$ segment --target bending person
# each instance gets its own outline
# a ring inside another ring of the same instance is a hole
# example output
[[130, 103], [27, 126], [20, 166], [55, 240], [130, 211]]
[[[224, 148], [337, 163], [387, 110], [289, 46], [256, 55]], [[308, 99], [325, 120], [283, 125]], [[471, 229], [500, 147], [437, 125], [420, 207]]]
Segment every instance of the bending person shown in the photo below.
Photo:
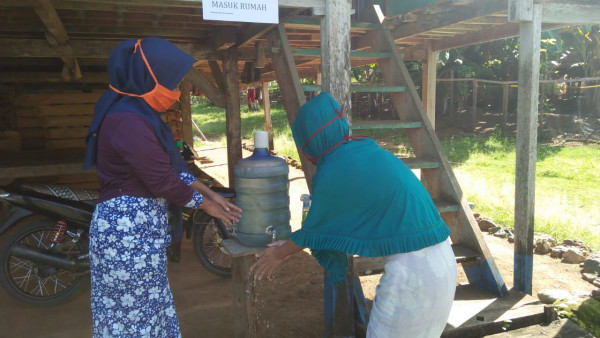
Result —
[[270, 275], [283, 260], [306, 247], [311, 249], [312, 254], [325, 269], [333, 283], [344, 282], [348, 265], [347, 254], [385, 258], [385, 271], [377, 288], [367, 332], [367, 337], [439, 337], [445, 327], [454, 298], [457, 276], [457, 268], [449, 237], [450, 231], [441, 218], [427, 190], [409, 168], [393, 154], [379, 147], [374, 140], [364, 137], [350, 137], [348, 124], [338, 103], [327, 93], [323, 92], [302, 106], [292, 126], [294, 139], [302, 154], [317, 166], [312, 183], [312, 205], [300, 230], [292, 233], [291, 240], [272, 243], [268, 248], [257, 254], [258, 259], [252, 267], [257, 279]]

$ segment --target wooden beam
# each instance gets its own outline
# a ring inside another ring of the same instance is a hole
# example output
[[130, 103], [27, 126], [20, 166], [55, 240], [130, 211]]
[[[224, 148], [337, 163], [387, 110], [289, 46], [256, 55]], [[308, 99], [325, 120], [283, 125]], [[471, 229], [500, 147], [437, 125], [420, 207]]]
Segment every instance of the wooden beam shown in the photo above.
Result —
[[[182, 1], [172, 0], [104, 0], [100, 2], [105, 4], [126, 5], [144, 5], [148, 6], [171, 7], [193, 8], [197, 8], [201, 9], [202, 0], [186, 0]], [[279, 8], [325, 8], [325, 0], [304, 0], [300, 1], [294, 0], [278, 0]], [[25, 0], [21, 1], [17, 0], [3, 0], [3, 6], [20, 7], [30, 6], [33, 0]], [[77, 0], [78, 3], [91, 3], [93, 4], [98, 3], [98, 0]]]
[[192, 84], [188, 80], [182, 81], [179, 87], [180, 89], [181, 95], [179, 100], [181, 105], [182, 125], [183, 141], [193, 148], [193, 137], [191, 109], [190, 94], [192, 88]]
[[219, 65], [216, 61], [208, 61], [211, 71], [213, 78], [215, 81], [218, 87], [221, 91], [225, 91], [225, 84], [223, 74], [221, 69]]
[[[68, 35], [56, 11], [49, 0], [38, 0], [33, 7], [34, 10], [46, 28], [47, 29], [46, 38], [51, 46], [63, 46], [70, 48]], [[60, 56], [66, 68], [63, 70], [62, 75], [66, 80], [75, 79], [79, 79], [82, 77], [80, 68], [76, 59], [68, 56]]]
[[235, 183], [235, 178], [234, 169], [238, 161], [242, 159], [241, 121], [240, 108], [239, 79], [238, 67], [237, 52], [234, 47], [233, 49], [224, 53], [222, 62], [224, 75], [226, 106], [226, 129], [229, 187], [234, 187]]
[[586, 5], [562, 3], [544, 3], [542, 6], [542, 22], [547, 23], [574, 24], [600, 24], [600, 5], [596, 4], [592, 5]]
[[218, 107], [225, 108], [227, 100], [226, 96], [218, 88], [214, 86], [209, 77], [201, 71], [200, 71], [193, 68], [186, 74], [185, 79], [189, 81], [212, 102], [212, 103]]
[[517, 113], [516, 169], [515, 184], [515, 212], [514, 281], [513, 285], [518, 290], [524, 293], [532, 294], [534, 212], [535, 196], [535, 177], [537, 153], [537, 138], [539, 79], [540, 49], [542, 5], [536, 4], [533, 8], [532, 21], [520, 23], [519, 64], [519, 79]]
[[268, 131], [268, 136], [269, 150], [274, 150], [272, 123], [270, 105], [269, 82], [262, 82], [262, 91], [263, 103], [265, 122], [265, 126], [267, 133]]
[[[287, 38], [284, 25], [280, 23], [277, 28], [277, 32], [269, 35], [269, 45], [279, 47], [279, 53], [272, 53], [272, 63], [280, 90], [282, 94], [284, 104], [290, 127], [296, 118], [298, 110], [306, 101], [304, 93], [301, 87], [300, 79], [298, 73]], [[312, 179], [316, 170], [315, 166], [303, 156], [300, 156], [302, 167], [309, 191], [312, 189]], [[297, 149], [300, 155], [302, 150]]]
[[212, 45], [215, 50], [220, 51], [228, 49], [236, 43], [236, 31], [234, 27], [223, 27], [213, 36], [207, 44]]
[[534, 0], [508, 0], [508, 22], [527, 22], [532, 20], [533, 14], [533, 6]]
[[[67, 81], [57, 72], [0, 72], [0, 82], [7, 83], [58, 83]], [[82, 74], [81, 83], [108, 83], [108, 74], [103, 72], [86, 72]]]
[[[483, 43], [512, 37], [519, 35], [519, 27], [518, 23], [507, 23], [502, 25], [471, 32], [461, 35], [440, 40], [433, 42], [432, 47], [433, 51], [438, 51]], [[559, 28], [563, 25], [557, 24], [542, 24], [542, 31]]]
[[492, 0], [482, 0], [470, 6], [456, 7], [450, 11], [433, 15], [423, 15], [417, 21], [401, 25], [392, 31], [393, 40], [398, 40], [407, 37], [464, 21], [476, 17], [488, 15], [497, 12], [506, 10], [506, 3], [502, 1]]
[[[70, 40], [70, 47], [66, 46], [59, 46], [53, 47], [49, 46], [46, 40], [36, 39], [0, 38], [0, 57], [55, 57], [70, 56], [80, 58], [91, 58], [108, 59], [110, 53], [120, 41], [88, 40]], [[187, 43], [174, 43], [180, 48], [198, 60], [218, 60], [219, 58], [212, 48], [203, 44]]]
[[436, 101], [437, 67], [438, 53], [433, 51], [432, 52], [431, 43], [428, 43], [426, 49], [426, 57], [422, 66], [422, 102], [431, 126], [435, 129], [435, 119]]

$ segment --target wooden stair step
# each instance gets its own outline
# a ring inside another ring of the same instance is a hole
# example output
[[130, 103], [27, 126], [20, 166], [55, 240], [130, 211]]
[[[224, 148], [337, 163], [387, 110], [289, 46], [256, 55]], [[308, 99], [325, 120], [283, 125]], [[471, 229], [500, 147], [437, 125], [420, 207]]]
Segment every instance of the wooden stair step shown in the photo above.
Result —
[[481, 254], [469, 248], [459, 244], [452, 244], [452, 248], [454, 252], [456, 259], [457, 263], [463, 263], [468, 262], [477, 261], [481, 259]]
[[[440, 213], [450, 212], [454, 212], [458, 211], [460, 207], [458, 204], [448, 201], [441, 199], [433, 199], [435, 205]], [[474, 208], [474, 204], [471, 202], [467, 202], [471, 210], [475, 209]]]
[[[384, 257], [366, 257], [354, 256], [353, 258], [354, 266], [359, 275], [363, 276], [375, 274], [379, 274], [384, 272]], [[456, 259], [457, 264], [481, 260], [481, 254], [478, 253], [464, 246], [457, 244], [452, 244], [452, 248]]]
[[459, 204], [451, 202], [446, 200], [440, 199], [434, 199], [433, 201], [437, 208], [440, 213], [451, 212], [455, 212], [459, 210], [460, 206]]
[[398, 157], [411, 169], [429, 169], [438, 168], [439, 166], [439, 162], [434, 160], [419, 158], [406, 158]]
[[353, 121], [351, 126], [352, 130], [381, 129], [398, 129], [421, 128], [423, 123], [419, 121], [411, 121], [389, 120], [378, 120], [374, 121]]
[[[378, 85], [352, 85], [351, 88], [351, 92], [366, 92], [387, 93], [391, 93], [406, 92], [406, 87], [402, 86]], [[321, 91], [321, 85], [302, 85], [303, 91], [312, 92]]]

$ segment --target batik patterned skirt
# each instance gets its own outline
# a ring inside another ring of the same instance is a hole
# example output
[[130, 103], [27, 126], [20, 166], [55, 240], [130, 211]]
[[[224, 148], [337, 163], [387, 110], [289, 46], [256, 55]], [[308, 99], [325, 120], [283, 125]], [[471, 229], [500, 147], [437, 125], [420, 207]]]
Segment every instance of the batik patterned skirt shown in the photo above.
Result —
[[90, 256], [92, 285], [91, 294], [91, 305], [94, 337], [180, 337], [181, 335], [172, 295], [167, 278], [167, 259], [165, 249], [171, 243], [170, 230], [167, 220], [167, 203], [164, 199], [121, 196], [104, 202], [97, 205], [90, 228]]

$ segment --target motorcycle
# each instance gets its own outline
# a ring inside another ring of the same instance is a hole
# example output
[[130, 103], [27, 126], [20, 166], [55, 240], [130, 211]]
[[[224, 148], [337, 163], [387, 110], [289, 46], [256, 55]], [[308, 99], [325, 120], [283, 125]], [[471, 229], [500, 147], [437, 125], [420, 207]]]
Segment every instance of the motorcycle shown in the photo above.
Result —
[[[0, 283], [9, 295], [22, 302], [38, 305], [54, 305], [66, 302], [88, 283], [89, 271], [88, 235], [90, 223], [98, 195], [97, 191], [73, 189], [62, 186], [38, 185], [0, 186], [0, 202], [2, 202], [5, 216], [0, 226]], [[183, 208], [183, 222], [185, 237], [192, 240], [195, 254], [202, 265], [213, 273], [223, 276], [231, 276], [231, 255], [222, 244], [224, 239], [236, 237], [235, 226], [227, 226], [220, 220], [199, 209]], [[212, 186], [208, 186], [225, 198], [235, 198], [233, 189]], [[178, 256], [169, 255], [170, 260], [178, 261]], [[178, 250], [167, 250], [173, 252]]]

